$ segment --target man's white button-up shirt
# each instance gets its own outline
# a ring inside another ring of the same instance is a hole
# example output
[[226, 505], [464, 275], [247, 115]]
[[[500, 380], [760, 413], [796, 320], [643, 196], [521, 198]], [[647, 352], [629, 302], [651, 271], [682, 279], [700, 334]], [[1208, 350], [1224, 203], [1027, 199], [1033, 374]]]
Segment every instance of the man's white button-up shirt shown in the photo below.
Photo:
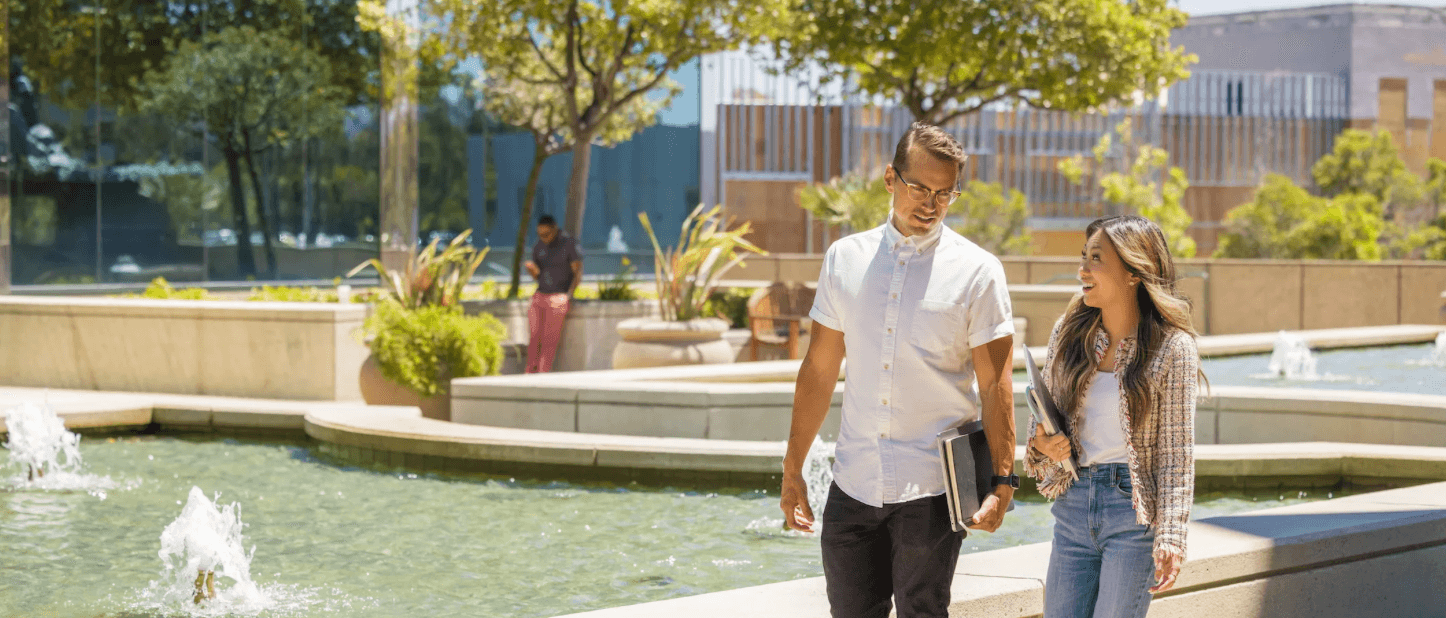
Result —
[[1015, 332], [1002, 262], [979, 246], [941, 224], [924, 236], [904, 236], [890, 223], [837, 241], [826, 252], [811, 317], [816, 323], [844, 333], [847, 368], [840, 433], [836, 447], [835, 481], [848, 496], [875, 507], [944, 493], [944, 485], [936, 442], [937, 434], [977, 417], [980, 406], [972, 359], [972, 349]]

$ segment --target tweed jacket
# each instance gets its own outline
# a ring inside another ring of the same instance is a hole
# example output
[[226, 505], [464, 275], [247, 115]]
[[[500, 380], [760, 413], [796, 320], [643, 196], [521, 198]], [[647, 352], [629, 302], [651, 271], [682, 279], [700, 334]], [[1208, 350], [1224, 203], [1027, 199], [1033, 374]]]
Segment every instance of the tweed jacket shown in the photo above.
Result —
[[[1195, 338], [1186, 331], [1170, 328], [1159, 352], [1146, 369], [1149, 383], [1155, 394], [1153, 409], [1147, 411], [1143, 435], [1133, 435], [1130, 410], [1121, 384], [1120, 420], [1127, 436], [1133, 505], [1139, 524], [1150, 526], [1155, 531], [1154, 556], [1173, 555], [1185, 556], [1187, 524], [1193, 500], [1194, 480], [1194, 432], [1199, 360]], [[1039, 492], [1052, 500], [1062, 495], [1076, 479], [1059, 464], [1049, 460], [1032, 447], [1026, 450], [1026, 473], [1039, 480]], [[1056, 323], [1049, 341], [1043, 376], [1052, 394], [1058, 391], [1052, 381], [1053, 364], [1060, 345], [1059, 334], [1061, 323]], [[1125, 367], [1137, 353], [1135, 337], [1122, 341], [1116, 355], [1116, 367]], [[1074, 427], [1080, 426], [1082, 409], [1067, 411], [1072, 447], [1076, 453], [1082, 452]], [[1099, 328], [1094, 341], [1095, 362], [1102, 361], [1110, 344], [1107, 333]], [[1028, 436], [1034, 436], [1036, 420], [1031, 416]]]

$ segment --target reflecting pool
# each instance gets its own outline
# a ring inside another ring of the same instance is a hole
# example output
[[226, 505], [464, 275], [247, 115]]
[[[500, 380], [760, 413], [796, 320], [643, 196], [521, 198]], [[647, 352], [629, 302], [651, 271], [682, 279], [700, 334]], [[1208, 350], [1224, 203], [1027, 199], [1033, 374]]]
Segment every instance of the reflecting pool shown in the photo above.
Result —
[[[817, 539], [782, 533], [776, 490], [759, 488], [708, 491], [538, 482], [491, 477], [422, 475], [342, 467], [318, 458], [309, 444], [172, 437], [84, 438], [80, 447], [90, 472], [112, 478], [122, 489], [59, 492], [7, 487], [0, 494], [0, 616], [121, 617], [175, 615], [159, 602], [152, 583], [161, 578], [160, 533], [179, 513], [192, 485], [220, 495], [220, 503], [239, 502], [252, 578], [272, 602], [262, 616], [414, 617], [419, 616], [548, 616], [821, 575]], [[965, 540], [966, 553], [1047, 540], [1052, 522], [1047, 506], [1036, 497], [1021, 502], [999, 534], [977, 534]], [[1292, 493], [1284, 497], [1203, 496], [1196, 515], [1207, 516], [1325, 498]]]

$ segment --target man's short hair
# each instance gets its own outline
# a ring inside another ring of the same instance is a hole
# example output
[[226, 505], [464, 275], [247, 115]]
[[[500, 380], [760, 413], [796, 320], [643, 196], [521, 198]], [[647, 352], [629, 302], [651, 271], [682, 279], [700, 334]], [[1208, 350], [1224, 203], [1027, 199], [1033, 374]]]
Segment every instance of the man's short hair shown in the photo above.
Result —
[[538, 222], [538, 226], [548, 226], [557, 227], [557, 223], [555, 219], [552, 215], [544, 214], [539, 217]]
[[898, 142], [892, 164], [895, 170], [901, 172], [906, 170], [908, 154], [910, 150], [917, 147], [942, 161], [955, 163], [961, 174], [967, 157], [962, 146], [954, 137], [937, 126], [921, 122], [914, 122]]

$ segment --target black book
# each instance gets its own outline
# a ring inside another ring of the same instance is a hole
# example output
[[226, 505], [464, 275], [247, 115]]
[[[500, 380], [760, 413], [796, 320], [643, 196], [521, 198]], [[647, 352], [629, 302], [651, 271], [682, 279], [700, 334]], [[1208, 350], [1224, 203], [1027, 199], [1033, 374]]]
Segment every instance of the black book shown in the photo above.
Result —
[[[940, 433], [938, 438], [951, 526], [955, 532], [967, 532], [966, 526], [993, 490], [992, 478], [994, 474], [992, 459], [982, 422], [977, 420]], [[1012, 501], [1008, 510], [1014, 510]]]

